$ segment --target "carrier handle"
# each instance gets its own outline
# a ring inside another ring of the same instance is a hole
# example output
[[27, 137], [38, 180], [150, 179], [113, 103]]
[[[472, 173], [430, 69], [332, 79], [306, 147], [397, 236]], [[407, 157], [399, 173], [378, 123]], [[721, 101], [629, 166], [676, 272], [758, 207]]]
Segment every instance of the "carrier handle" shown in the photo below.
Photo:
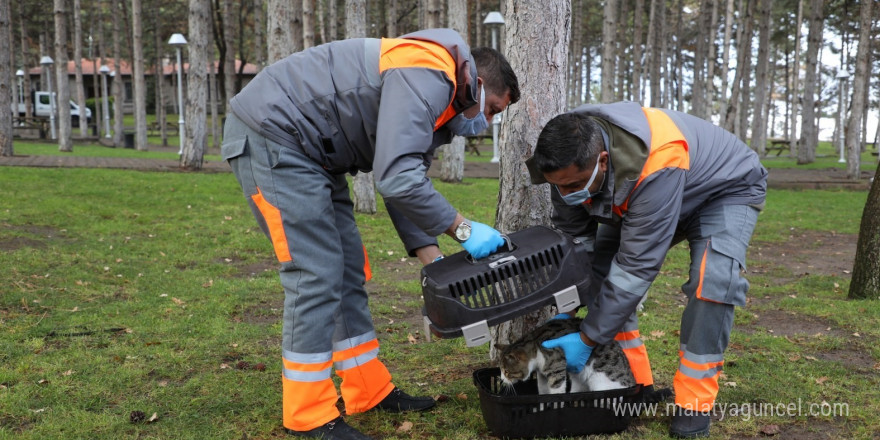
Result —
[[[504, 239], [505, 245], [480, 261], [492, 257], [490, 256], [512, 252], [517, 248], [512, 242], [508, 235], [504, 234], [500, 235]], [[509, 256], [501, 257], [490, 263], [490, 268], [494, 268], [505, 263], [516, 260], [515, 256], [511, 255]], [[466, 257], [467, 261], [475, 265], [478, 261], [473, 258], [474, 257], [467, 252]]]

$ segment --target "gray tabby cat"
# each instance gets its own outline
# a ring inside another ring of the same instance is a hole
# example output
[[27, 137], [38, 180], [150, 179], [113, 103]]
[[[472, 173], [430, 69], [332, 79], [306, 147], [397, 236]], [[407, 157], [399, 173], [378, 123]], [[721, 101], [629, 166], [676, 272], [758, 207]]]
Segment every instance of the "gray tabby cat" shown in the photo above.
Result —
[[[512, 344], [496, 344], [495, 348], [501, 353], [500, 360], [501, 379], [507, 386], [527, 379], [536, 371], [539, 394], [558, 394], [568, 392], [601, 391], [633, 387], [636, 383], [626, 356], [617, 342], [596, 346], [583, 370], [579, 373], [567, 373], [565, 355], [561, 348], [547, 349], [540, 345], [544, 341], [557, 338], [569, 333], [578, 332], [582, 320], [578, 317], [568, 319], [552, 319], [527, 334]], [[566, 389], [567, 382], [570, 382], [570, 390]]]

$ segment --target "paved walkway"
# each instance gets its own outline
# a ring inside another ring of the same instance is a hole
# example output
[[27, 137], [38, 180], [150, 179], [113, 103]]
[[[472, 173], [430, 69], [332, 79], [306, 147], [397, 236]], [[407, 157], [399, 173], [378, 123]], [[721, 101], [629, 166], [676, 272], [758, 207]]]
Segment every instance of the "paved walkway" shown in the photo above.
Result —
[[[124, 158], [104, 157], [86, 157], [70, 155], [50, 156], [37, 155], [29, 156], [18, 155], [11, 157], [0, 157], [0, 166], [48, 167], [52, 168], [69, 167], [104, 168], [149, 171], [182, 171], [177, 160], [171, 159]], [[847, 180], [843, 168], [809, 169], [792, 168], [794, 169], [771, 169], [768, 179], [768, 187], [775, 188], [828, 189], [839, 188], [854, 190], [868, 190], [873, 172], [863, 172], [861, 180], [855, 181]], [[476, 178], [499, 178], [499, 164], [486, 162], [465, 162], [465, 176]], [[231, 172], [230, 168], [224, 161], [204, 161], [202, 172]], [[176, 152], [179, 148], [151, 146], [150, 151]], [[434, 166], [429, 171], [428, 176], [434, 178], [439, 177], [439, 166]]]

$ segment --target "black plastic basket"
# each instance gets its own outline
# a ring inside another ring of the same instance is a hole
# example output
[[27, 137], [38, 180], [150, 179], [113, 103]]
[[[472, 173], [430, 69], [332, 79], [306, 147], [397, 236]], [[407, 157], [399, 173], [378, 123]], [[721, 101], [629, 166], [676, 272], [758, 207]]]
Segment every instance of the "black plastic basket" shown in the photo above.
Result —
[[489, 340], [489, 327], [512, 319], [545, 306], [555, 304], [561, 313], [586, 303], [590, 281], [590, 264], [587, 249], [576, 239], [559, 231], [543, 226], [534, 226], [508, 235], [506, 248], [483, 259], [475, 260], [466, 252], [460, 252], [425, 266], [421, 271], [426, 331], [443, 338], [464, 336], [467, 346], [481, 345]]
[[620, 432], [627, 429], [631, 420], [641, 410], [637, 402], [642, 386], [638, 385], [620, 390], [558, 394], [537, 395], [537, 381], [533, 379], [516, 383], [512, 388], [502, 383], [499, 368], [483, 368], [473, 372], [473, 380], [478, 389], [482, 414], [487, 425], [494, 435], [504, 438], [527, 438], [557, 436], [577, 436]]

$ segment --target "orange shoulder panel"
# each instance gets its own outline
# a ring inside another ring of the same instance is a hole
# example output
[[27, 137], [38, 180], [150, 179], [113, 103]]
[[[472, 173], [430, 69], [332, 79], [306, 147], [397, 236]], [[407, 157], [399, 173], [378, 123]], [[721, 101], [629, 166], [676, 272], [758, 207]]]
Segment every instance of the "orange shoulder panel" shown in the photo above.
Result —
[[[456, 86], [456, 65], [454, 59], [441, 45], [425, 41], [406, 39], [392, 39], [382, 38], [380, 49], [379, 73], [394, 68], [425, 68], [443, 71], [454, 87]], [[450, 104], [435, 122], [435, 131], [455, 115], [455, 111], [452, 107], [452, 99]], [[451, 97], [455, 96], [454, 88]]]

